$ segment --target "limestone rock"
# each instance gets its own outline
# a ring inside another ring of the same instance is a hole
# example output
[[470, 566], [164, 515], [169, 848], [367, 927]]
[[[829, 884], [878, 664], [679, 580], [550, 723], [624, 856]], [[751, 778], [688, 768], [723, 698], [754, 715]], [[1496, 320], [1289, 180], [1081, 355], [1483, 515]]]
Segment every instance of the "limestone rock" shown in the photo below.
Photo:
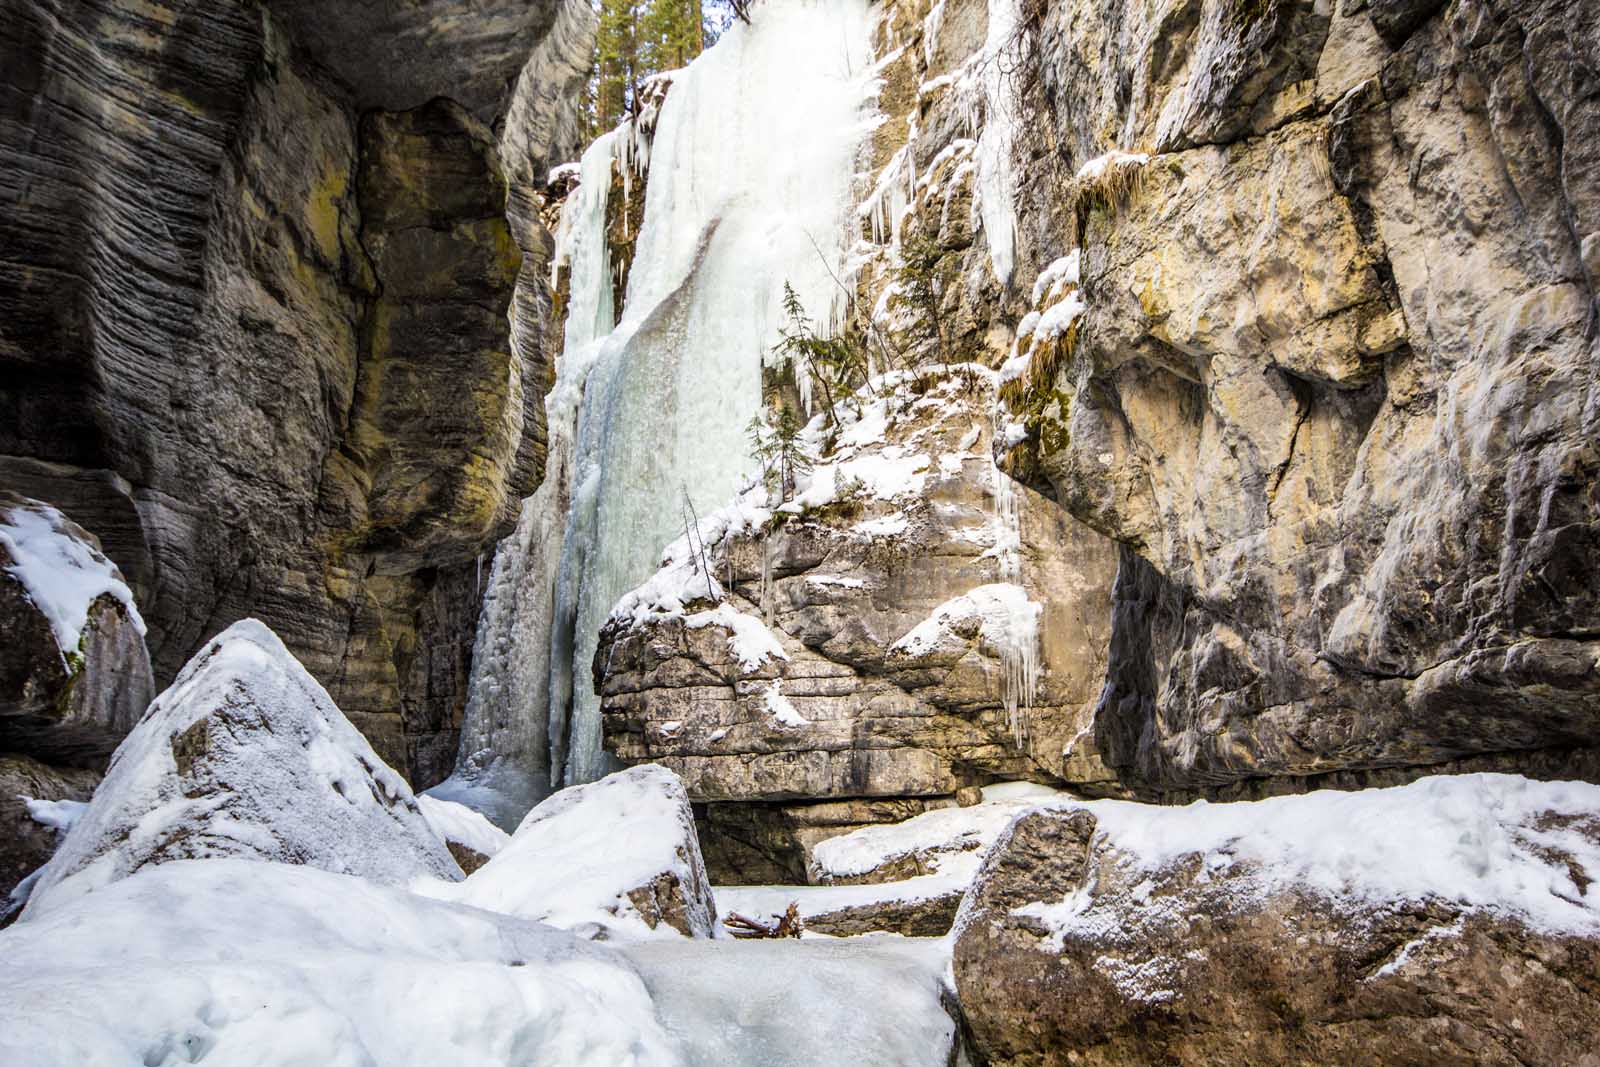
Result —
[[958, 919], [953, 973], [980, 1052], [993, 1064], [1088, 1065], [1267, 1063], [1294, 1065], [1353, 1063], [1556, 1065], [1595, 1062], [1592, 1036], [1600, 1022], [1600, 914], [1590, 882], [1600, 871], [1600, 789], [1575, 783], [1539, 784], [1512, 775], [1431, 778], [1399, 789], [1330, 793], [1241, 804], [1162, 808], [1107, 801], [1039, 809], [1018, 817], [988, 855]]
[[[1600, 581], [1582, 562], [1600, 554], [1595, 257], [1600, 229], [1600, 116], [1593, 91], [1600, 37], [1575, 6], [1546, 1], [1340, 4], [1330, 16], [1307, 4], [1097, 4], [1052, 4], [1039, 21], [1027, 107], [1053, 120], [1028, 124], [1020, 260], [1040, 266], [1081, 246], [1083, 318], [1043, 383], [1060, 401], [1029, 443], [1040, 459], [1034, 483], [1080, 519], [1124, 544], [1107, 689], [1091, 732], [1101, 757], [1124, 785], [1156, 795], [1220, 791], [1256, 781], [1487, 759], [1542, 764], [1600, 744]], [[1112, 150], [1156, 152], [1128, 188], [1094, 200], [1072, 176], [1087, 161]], [[1251, 55], [1234, 51], [1226, 13], [1246, 10], [1279, 27]]]
[[95, 537], [47, 505], [0, 490], [0, 657], [0, 750], [28, 754], [59, 765], [98, 768], [144, 711], [153, 693], [150, 663], [144, 640], [145, 626], [122, 574], [102, 552]]
[[429, 825], [405, 781], [381, 761], [314, 680], [264, 624], [245, 619], [214, 639], [158, 698], [119, 749], [90, 806], [35, 883], [25, 916], [42, 912], [149, 866], [181, 859], [240, 857], [306, 865], [401, 885], [422, 875], [459, 879], [459, 869]]
[[[990, 379], [977, 368], [932, 379], [922, 394], [900, 390], [869, 401], [793, 503], [773, 514], [741, 504], [702, 523], [716, 588], [728, 582], [730, 598], [714, 609], [696, 611], [682, 601], [706, 597], [705, 578], [695, 578], [688, 550], [622, 605], [603, 636], [595, 663], [608, 747], [626, 762], [659, 762], [680, 774], [696, 803], [947, 796], [959, 787], [996, 779], [1102, 781], [1092, 760], [1071, 764], [1099, 686], [1112, 560], [1110, 546], [1039, 497], [1017, 490], [1014, 513], [993, 498], [1010, 490], [988, 460]], [[657, 613], [642, 606], [655, 595], [676, 609]], [[1036, 627], [1036, 634], [1014, 635], [1011, 625]], [[1020, 693], [1030, 669], [1037, 691]]]
[[694, 830], [693, 816], [681, 781], [664, 767], [642, 766], [617, 772], [596, 782], [569, 787], [551, 796], [530, 811], [501, 851], [463, 882], [425, 887], [430, 895], [513, 916], [547, 923], [598, 939], [630, 939], [679, 935], [692, 938], [712, 937], [717, 912]]
[[53, 805], [57, 802], [81, 803], [89, 800], [101, 776], [96, 771], [53, 768], [25, 756], [0, 755], [0, 924], [14, 908], [6, 902], [18, 885], [46, 863], [55, 852], [64, 831], [35, 819], [29, 802], [42, 802]]
[[[477, 561], [509, 527], [517, 502], [537, 484], [544, 458], [542, 395], [549, 381], [543, 322], [508, 323], [510, 313], [542, 320], [548, 292], [534, 182], [573, 146], [571, 68], [587, 64], [593, 18], [559, 15], [556, 1], [416, 5], [95, 0], [58, 7], [8, 0], [0, 8], [10, 32], [0, 50], [11, 73], [0, 130], [0, 242], [9, 252], [0, 274], [0, 481], [52, 505], [99, 536], [144, 609], [157, 684], [167, 683], [211, 634], [247, 615], [272, 625], [390, 763], [425, 787], [447, 774], [454, 757], [478, 602]], [[418, 129], [449, 111], [451, 136], [365, 136], [364, 131]], [[501, 139], [515, 150], [514, 191], [494, 148]], [[397, 551], [398, 532], [417, 541]]]

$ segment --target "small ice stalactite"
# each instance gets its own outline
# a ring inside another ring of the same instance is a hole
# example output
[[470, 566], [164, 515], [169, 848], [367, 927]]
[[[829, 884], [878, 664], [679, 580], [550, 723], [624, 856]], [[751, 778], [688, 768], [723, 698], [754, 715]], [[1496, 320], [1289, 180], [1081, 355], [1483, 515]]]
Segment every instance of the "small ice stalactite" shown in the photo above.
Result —
[[[1040, 613], [1035, 604], [1031, 610], [1013, 612], [1005, 626], [1006, 640], [994, 642], [1001, 653], [1004, 678], [1004, 701], [1014, 741], [1020, 750], [1026, 740], [1026, 723], [1022, 713], [1036, 703], [1041, 675], [1040, 648]], [[989, 471], [994, 503], [994, 545], [985, 554], [995, 557], [1000, 582], [1019, 586], [1021, 575], [1021, 500], [1016, 482], [995, 463], [992, 447], [989, 451]]]

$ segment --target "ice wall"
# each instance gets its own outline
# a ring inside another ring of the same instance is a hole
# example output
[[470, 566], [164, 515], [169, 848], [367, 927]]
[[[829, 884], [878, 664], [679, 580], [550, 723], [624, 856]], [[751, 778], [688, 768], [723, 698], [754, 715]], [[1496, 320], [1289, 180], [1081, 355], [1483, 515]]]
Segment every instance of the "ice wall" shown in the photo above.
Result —
[[[598, 144], [585, 156], [582, 199], [567, 207], [573, 288], [566, 349], [551, 410], [551, 452], [546, 484], [526, 505], [519, 529], [497, 555], [474, 658], [474, 680], [458, 775], [436, 792], [477, 805], [516, 808], [554, 787], [594, 779], [607, 769], [590, 670], [599, 630], [615, 601], [654, 572], [663, 547], [682, 533], [685, 498], [703, 513], [730, 499], [753, 467], [743, 429], [760, 404], [761, 366], [777, 337], [786, 280], [819, 318], [841, 297], [834, 277], [842, 268], [856, 154], [873, 121], [867, 105], [873, 90], [867, 0], [784, 0], [757, 5], [753, 26], [736, 25], [673, 81], [651, 141], [644, 218], [618, 327], [604, 334], [611, 276], [604, 260], [602, 170], [619, 146]], [[574, 384], [583, 391], [567, 442], [560, 442], [556, 410]]]

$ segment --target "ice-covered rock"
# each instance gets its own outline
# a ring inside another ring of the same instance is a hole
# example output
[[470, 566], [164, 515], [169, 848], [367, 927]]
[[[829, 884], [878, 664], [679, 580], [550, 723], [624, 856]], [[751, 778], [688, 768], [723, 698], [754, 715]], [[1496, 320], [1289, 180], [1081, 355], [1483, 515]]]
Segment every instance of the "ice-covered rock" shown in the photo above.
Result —
[[194, 657], [124, 741], [87, 810], [36, 881], [25, 915], [45, 911], [150, 865], [192, 858], [245, 857], [308, 865], [397, 885], [422, 875], [459, 879], [459, 869], [429, 824], [404, 780], [384, 763], [271, 630], [255, 620], [243, 620], [222, 633]]
[[415, 798], [428, 824], [445, 844], [463, 871], [469, 874], [478, 869], [501, 850], [510, 839], [510, 835], [496, 826], [483, 814], [461, 803], [425, 794], [420, 794]]
[[28, 754], [54, 764], [91, 767], [101, 764], [145, 709], [154, 690], [143, 621], [120, 571], [101, 551], [97, 538], [48, 505], [0, 490], [0, 650], [0, 748]]
[[694, 828], [693, 816], [682, 782], [666, 768], [648, 765], [617, 772], [596, 782], [564, 789], [530, 811], [502, 851], [459, 884], [425, 883], [417, 887], [430, 895], [526, 919], [537, 920], [597, 938], [630, 939], [677, 934], [689, 937], [712, 937], [716, 912]]
[[954, 975], [980, 1049], [993, 1064], [1123, 1065], [1250, 1063], [1576, 1064], [1594, 1062], [1593, 1035], [1600, 1030], [1600, 893], [1600, 787], [1572, 782], [1541, 783], [1506, 774], [1428, 778], [1404, 787], [1350, 793], [1326, 791], [1254, 802], [1160, 807], [1113, 801], [1055, 803], [1020, 815], [989, 853], [957, 921]]

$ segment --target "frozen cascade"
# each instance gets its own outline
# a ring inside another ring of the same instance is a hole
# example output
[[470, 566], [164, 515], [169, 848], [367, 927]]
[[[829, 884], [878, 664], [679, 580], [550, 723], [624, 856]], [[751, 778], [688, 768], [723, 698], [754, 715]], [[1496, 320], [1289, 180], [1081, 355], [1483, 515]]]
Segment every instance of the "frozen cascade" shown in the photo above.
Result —
[[[787, 0], [761, 5], [753, 26], [737, 25], [673, 80], [648, 147], [629, 128], [595, 144], [585, 156], [578, 203], [565, 209], [559, 254], [571, 256], [571, 310], [558, 382], [550, 398], [550, 455], [544, 487], [526, 503], [518, 530], [497, 552], [479, 631], [459, 772], [434, 793], [490, 811], [504, 824], [553, 787], [595, 779], [606, 771], [597, 702], [589, 680], [599, 630], [616, 600], [654, 571], [663, 547], [681, 534], [684, 495], [704, 512], [733, 496], [751, 467], [743, 428], [759, 407], [762, 359], [776, 340], [786, 280], [818, 318], [838, 300], [855, 157], [873, 119], [866, 108], [873, 91], [867, 0]], [[644, 216], [620, 321], [609, 333], [611, 275], [604, 242], [605, 188], [612, 158], [630, 160], [647, 149], [649, 165]]]
[[548, 731], [549, 641], [558, 563], [570, 504], [574, 446], [584, 384], [602, 343], [615, 324], [611, 263], [605, 228], [613, 168], [618, 162], [631, 177], [634, 132], [629, 124], [594, 141], [580, 163], [580, 183], [563, 208], [551, 271], [568, 266], [570, 293], [563, 348], [556, 381], [546, 400], [548, 435], [546, 477], [535, 494], [524, 501], [516, 530], [496, 550], [473, 652], [472, 672], [456, 771], [448, 781], [428, 791], [431, 796], [467, 803], [509, 831], [552, 787]]

